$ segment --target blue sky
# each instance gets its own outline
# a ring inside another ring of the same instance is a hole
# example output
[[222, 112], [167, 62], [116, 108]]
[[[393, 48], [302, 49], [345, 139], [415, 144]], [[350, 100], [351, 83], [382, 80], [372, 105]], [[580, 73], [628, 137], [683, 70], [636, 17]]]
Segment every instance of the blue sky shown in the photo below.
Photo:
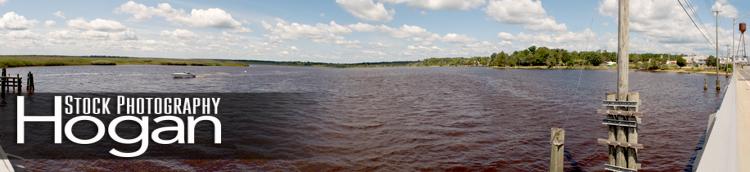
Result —
[[[575, 50], [616, 50], [616, 0], [580, 0], [576, 1], [530, 0], [344, 0], [316, 1], [284, 0], [267, 1], [213, 0], [187, 1], [173, 0], [151, 1], [103, 1], [81, 0], [56, 1], [44, 0], [0, 0], [0, 39], [5, 46], [0, 47], [0, 54], [110, 55], [150, 57], [248, 59], [288, 61], [311, 61], [344, 63], [382, 61], [415, 60], [431, 57], [486, 56], [493, 52], [518, 50], [532, 45]], [[694, 27], [676, 0], [631, 0], [632, 51], [683, 54], [708, 54], [713, 52], [701, 33]], [[711, 9], [721, 9], [720, 42], [723, 52], [731, 42], [731, 18], [747, 16], [748, 1], [730, 0], [690, 0], [707, 35], [713, 39], [715, 26]]]

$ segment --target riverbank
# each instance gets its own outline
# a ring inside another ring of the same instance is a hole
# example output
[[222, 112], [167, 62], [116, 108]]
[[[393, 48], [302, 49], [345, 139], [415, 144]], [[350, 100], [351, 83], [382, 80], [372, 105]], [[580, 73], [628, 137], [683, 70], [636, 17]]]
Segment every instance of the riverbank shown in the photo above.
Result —
[[[714, 69], [663, 69], [665, 70], [659, 69], [661, 70], [644, 70], [642, 71], [661, 72], [681, 73], [694, 74], [701, 74], [712, 75], [716, 75], [716, 70]], [[723, 75], [721, 76], [727, 75], [731, 75], [732, 72], [731, 71], [727, 72], [723, 71], [720, 71], [719, 75]]]
[[611, 68], [607, 66], [550, 66], [525, 66], [505, 67], [500, 67], [494, 66], [496, 67], [491, 67], [489, 68], [502, 69], [519, 69], [540, 70], [606, 70]]
[[[490, 67], [496, 69], [518, 69], [541, 70], [604, 70], [615, 69], [615, 66], [555, 66], [551, 67], [545, 66], [517, 66], [515, 67]], [[631, 68], [639, 71], [650, 72], [656, 72], [675, 73], [698, 74], [715, 75], [716, 73], [715, 69], [699, 68], [692, 68], [684, 67], [682, 68], [676, 68], [662, 69], [652, 70]], [[722, 70], [718, 75], [731, 75], [731, 71], [727, 73]]]
[[[55, 56], [33, 55], [0, 55], [0, 66], [11, 67], [50, 66], [100, 65], [164, 65], [187, 66], [246, 66], [250, 64], [255, 65], [270, 65], [293, 66], [316, 67], [345, 68], [393, 67], [486, 67], [496, 69], [514, 69], [537, 70], [605, 70], [614, 69], [614, 66], [593, 66], [589, 65], [567, 66], [515, 66], [511, 67], [476, 65], [430, 65], [424, 61], [407, 61], [385, 62], [347, 63], [333, 63], [311, 62], [287, 61], [240, 60], [206, 59], [190, 59], [156, 58], [125, 57], [105, 56]], [[637, 69], [642, 71], [659, 72], [687, 73], [704, 74], [715, 74], [715, 69], [688, 67], [678, 68], [674, 66], [669, 68], [653, 70]], [[719, 75], [727, 75], [723, 70]]]
[[247, 66], [247, 63], [233, 60], [201, 59], [182, 59], [160, 58], [147, 58], [125, 57], [103, 56], [56, 56], [34, 55], [2, 55], [0, 58], [0, 66], [9, 67], [49, 66], [64, 66], [87, 65], [166, 65], [189, 66]]

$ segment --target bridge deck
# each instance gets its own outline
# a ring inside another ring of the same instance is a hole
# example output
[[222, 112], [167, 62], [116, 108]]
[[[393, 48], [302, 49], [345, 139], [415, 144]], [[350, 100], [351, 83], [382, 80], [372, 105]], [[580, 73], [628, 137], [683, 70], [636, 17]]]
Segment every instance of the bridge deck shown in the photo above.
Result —
[[704, 149], [697, 166], [697, 171], [746, 171], [750, 172], [750, 147], [746, 146], [750, 144], [750, 68], [735, 71], [734, 76], [728, 87], [720, 108], [715, 117], [713, 124], [708, 131], [709, 133]]
[[738, 164], [740, 165], [739, 170], [742, 171], [750, 171], [750, 79], [750, 68], [746, 70], [742, 70], [738, 71], [739, 75], [737, 79], [738, 82], [737, 89], [738, 126], [737, 130], [738, 146]]

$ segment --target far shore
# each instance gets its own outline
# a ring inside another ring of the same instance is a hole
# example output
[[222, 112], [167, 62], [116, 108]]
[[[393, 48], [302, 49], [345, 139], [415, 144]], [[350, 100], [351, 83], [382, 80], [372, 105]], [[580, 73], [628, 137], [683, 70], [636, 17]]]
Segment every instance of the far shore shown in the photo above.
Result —
[[[588, 65], [580, 66], [522, 66], [504, 67], [476, 65], [446, 65], [442, 66], [426, 65], [418, 61], [377, 62], [343, 64], [333, 63], [305, 62], [281, 62], [277, 61], [245, 60], [209, 59], [192, 59], [158, 58], [123, 57], [105, 56], [57, 56], [35, 55], [0, 55], [0, 67], [22, 67], [45, 66], [70, 66], [93, 65], [161, 65], [184, 66], [237, 66], [260, 65], [302, 66], [313, 67], [352, 68], [387, 67], [484, 67], [496, 69], [516, 69], [539, 70], [608, 70], [616, 68], [613, 66], [592, 66]], [[715, 69], [711, 69], [691, 67], [675, 68], [654, 70], [636, 69], [640, 71], [703, 74], [716, 74]], [[730, 75], [722, 71], [719, 75]]]
[[203, 59], [186, 59], [164, 58], [143, 58], [129, 57], [107, 56], [59, 56], [37, 55], [0, 55], [0, 67], [20, 67], [43, 66], [69, 66], [92, 65], [164, 65], [187, 66], [247, 66], [247, 64], [239, 61], [231, 60]]

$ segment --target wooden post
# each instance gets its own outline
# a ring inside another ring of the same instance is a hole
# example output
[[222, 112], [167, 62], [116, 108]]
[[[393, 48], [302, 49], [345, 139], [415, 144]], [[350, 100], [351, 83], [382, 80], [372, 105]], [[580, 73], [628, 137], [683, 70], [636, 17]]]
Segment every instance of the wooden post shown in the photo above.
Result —
[[2, 69], [2, 73], [0, 76], [0, 106], [3, 106], [7, 104], [6, 99], [6, 77], [5, 79], [6, 73], [6, 69], [4, 66]]
[[19, 73], [18, 75], [17, 73], [16, 80], [17, 80], [16, 87], [17, 91], [16, 93], [17, 95], [21, 95], [22, 93], [22, 80]]
[[716, 84], [716, 88], [714, 88], [718, 91], [722, 90], [721, 89], [720, 84], [720, 78], [719, 80], [718, 75], [717, 73]]
[[30, 71], [27, 75], [27, 95], [32, 95], [34, 92], [34, 88], [33, 75]]
[[705, 92], [708, 88], [707, 80], [705, 77], [704, 79], [704, 88], [703, 88]]
[[[637, 164], [637, 149], [629, 149], [627, 155], [627, 168], [633, 169], [637, 169], [639, 168]], [[638, 144], [638, 129], [636, 128], [629, 128], [627, 132], [628, 132], [628, 143], [633, 144]]]
[[608, 146], [608, 162], [605, 166], [605, 170], [610, 171], [637, 171], [640, 167], [637, 156], [637, 150], [644, 147], [638, 143], [638, 127], [641, 115], [638, 109], [640, 102], [639, 94], [636, 92], [629, 93], [624, 100], [617, 100], [617, 93], [611, 93], [607, 94], [604, 104], [605, 108], [598, 112], [606, 116], [603, 122], [609, 129], [608, 134], [608, 138], [604, 139], [598, 139], [598, 143]]
[[[616, 156], [616, 166], [624, 167], [627, 166], [627, 161], [626, 152], [625, 148], [621, 147], [618, 147], [617, 149]], [[627, 139], [625, 131], [627, 129], [624, 127], [619, 127], [618, 125], [617, 130], [617, 141], [620, 142]]]
[[636, 171], [640, 169], [640, 165], [637, 161], [637, 149], [641, 149], [643, 146], [637, 143], [637, 132], [640, 119], [638, 109], [640, 102], [639, 93], [629, 93], [628, 69], [629, 59], [628, 49], [629, 43], [629, 0], [619, 0], [618, 9], [618, 64], [617, 68], [618, 72], [617, 89], [617, 93], [607, 94], [604, 103], [605, 108], [598, 113], [606, 115], [603, 124], [608, 126], [608, 139], [598, 139], [598, 143], [608, 146], [608, 164], [605, 164], [605, 170], [612, 171]]
[[550, 141], [551, 147], [550, 164], [549, 171], [552, 172], [563, 172], [564, 166], [564, 141], [565, 133], [564, 129], [560, 128], [551, 128], [551, 134]]
[[[617, 162], [617, 157], [616, 159], [617, 152], [617, 148], [613, 146], [608, 146], [608, 164], [616, 164]], [[617, 127], [615, 126], [608, 126], [609, 129], [608, 134], [608, 141], [612, 142], [616, 142], [616, 138], [615, 134], [617, 131]]]

